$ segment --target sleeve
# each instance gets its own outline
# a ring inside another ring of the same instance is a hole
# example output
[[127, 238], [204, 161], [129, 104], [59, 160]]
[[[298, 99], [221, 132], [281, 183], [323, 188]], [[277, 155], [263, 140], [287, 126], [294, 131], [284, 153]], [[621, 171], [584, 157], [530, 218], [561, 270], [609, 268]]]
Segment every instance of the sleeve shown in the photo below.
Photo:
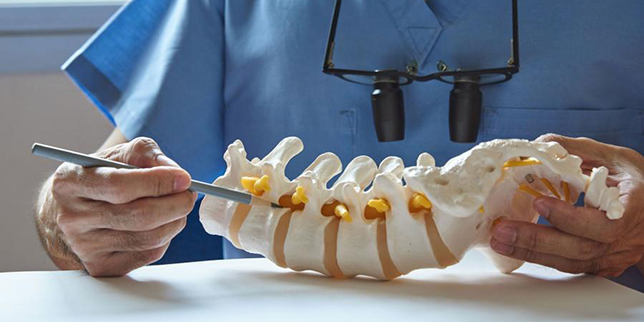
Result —
[[140, 136], [146, 136], [155, 139], [166, 154], [191, 173], [194, 178], [210, 182], [226, 169], [221, 156], [224, 150], [223, 133], [223, 96], [224, 50], [223, 1], [207, 0], [133, 0], [116, 13], [63, 67], [71, 78], [97, 106], [102, 113], [130, 139]]

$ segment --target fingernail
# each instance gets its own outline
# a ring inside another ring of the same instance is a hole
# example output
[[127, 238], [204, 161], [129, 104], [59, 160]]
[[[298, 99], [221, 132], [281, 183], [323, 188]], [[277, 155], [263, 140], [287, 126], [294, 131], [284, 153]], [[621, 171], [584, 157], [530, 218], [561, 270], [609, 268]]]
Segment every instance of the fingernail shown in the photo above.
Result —
[[547, 219], [548, 219], [550, 212], [550, 208], [547, 204], [545, 199], [541, 198], [535, 200], [533, 204], [534, 208], [539, 214]]
[[510, 225], [503, 225], [494, 229], [493, 234], [494, 238], [498, 240], [499, 242], [510, 245], [514, 244], [516, 240], [517, 236], [517, 232], [515, 228]]
[[504, 243], [492, 240], [490, 244], [491, 248], [498, 253], [505, 255], [510, 255], [514, 252], [514, 247], [510, 245], [504, 244]]
[[190, 186], [191, 182], [189, 177], [185, 175], [176, 175], [174, 181], [174, 189], [177, 193], [178, 192], [186, 190]]

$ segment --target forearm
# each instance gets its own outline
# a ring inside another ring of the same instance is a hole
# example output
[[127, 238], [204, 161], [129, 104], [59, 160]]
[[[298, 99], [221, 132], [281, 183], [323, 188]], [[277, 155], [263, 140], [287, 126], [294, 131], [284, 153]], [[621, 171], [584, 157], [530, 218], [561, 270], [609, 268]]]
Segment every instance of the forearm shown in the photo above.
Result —
[[57, 267], [67, 270], [80, 269], [84, 268], [77, 256], [72, 252], [62, 238], [62, 233], [58, 227], [56, 218], [57, 214], [55, 201], [52, 195], [52, 176], [43, 184], [35, 206], [35, 220], [37, 231], [44, 249]]

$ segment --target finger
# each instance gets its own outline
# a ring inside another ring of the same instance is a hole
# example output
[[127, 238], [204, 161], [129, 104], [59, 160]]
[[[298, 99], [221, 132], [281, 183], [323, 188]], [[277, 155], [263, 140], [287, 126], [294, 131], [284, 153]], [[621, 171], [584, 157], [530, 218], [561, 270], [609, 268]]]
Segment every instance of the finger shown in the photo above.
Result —
[[80, 235], [94, 230], [107, 229], [122, 231], [148, 231], [187, 216], [193, 208], [197, 197], [195, 192], [185, 192], [163, 197], [139, 199], [130, 203], [121, 205], [113, 205], [101, 202], [93, 202], [94, 206], [85, 212], [71, 211], [60, 212], [57, 217], [57, 224], [66, 235]]
[[564, 232], [574, 235], [583, 237], [604, 243], [612, 243], [618, 238], [621, 232], [621, 221], [608, 219], [605, 212], [594, 208], [584, 207], [576, 207], [564, 201], [549, 197], [541, 197], [535, 199], [533, 203], [533, 207], [539, 214], [543, 216], [555, 227]]
[[589, 168], [604, 166], [608, 168], [613, 174], [614, 170], [612, 161], [615, 154], [616, 155], [620, 147], [613, 145], [602, 143], [592, 139], [583, 137], [576, 138], [572, 138], [555, 134], [545, 134], [536, 139], [535, 141], [542, 142], [556, 142], [558, 143], [571, 154], [579, 156], [583, 159], [583, 166]]
[[563, 232], [556, 228], [524, 222], [507, 220], [503, 220], [494, 226], [492, 233], [496, 240], [505, 244], [526, 249], [537, 252], [555, 255], [570, 259], [579, 260], [590, 260], [604, 255], [608, 251], [609, 245], [585, 238], [576, 236]]
[[139, 167], [146, 168], [160, 166], [166, 166], [179, 167], [178, 164], [166, 156], [158, 145], [153, 139], [145, 137], [138, 137], [129, 142], [112, 147], [96, 153], [97, 156], [133, 165]]
[[107, 255], [96, 261], [85, 262], [85, 267], [89, 274], [95, 277], [115, 277], [122, 276], [133, 270], [155, 262], [161, 259], [167, 250], [170, 244], [166, 244], [158, 248], [139, 252], [117, 252]]
[[502, 243], [494, 238], [493, 237], [489, 244], [493, 250], [500, 254], [519, 260], [538, 264], [554, 268], [560, 271], [574, 274], [587, 273], [593, 273], [599, 271], [598, 261], [593, 260], [587, 261], [575, 260], [551, 254], [543, 253]]
[[126, 204], [104, 207], [100, 213], [88, 219], [86, 225], [91, 227], [124, 231], [148, 231], [185, 217], [192, 211], [197, 197], [196, 193], [187, 191], [177, 194], [153, 198], [144, 198], [136, 200]]
[[597, 273], [598, 275], [606, 277], [616, 277], [620, 275], [628, 268], [634, 265], [636, 265], [641, 258], [642, 254], [641, 251], [635, 250], [629, 250], [612, 254], [603, 258], [603, 264], [601, 268]]
[[143, 169], [118, 169], [103, 167], [85, 169], [77, 180], [70, 179], [71, 190], [78, 196], [93, 200], [103, 201], [115, 204], [124, 204], [140, 198], [162, 196], [184, 191], [191, 185], [191, 177], [187, 172], [179, 168], [163, 166], [158, 167]]
[[[167, 244], [184, 229], [188, 219], [184, 217], [148, 231], [135, 232], [110, 230], [100, 230], [94, 231], [86, 235], [86, 244], [91, 246], [82, 246], [78, 248], [90, 248], [82, 250], [103, 253], [143, 251], [155, 249]], [[84, 258], [79, 252], [79, 257]]]
[[540, 136], [534, 141], [541, 142], [556, 142], [558, 143], [571, 154], [577, 155], [583, 159], [589, 161], [597, 161], [598, 159], [595, 153], [596, 150], [592, 148], [597, 142], [591, 139], [585, 138], [573, 138], [555, 134], [549, 133]]

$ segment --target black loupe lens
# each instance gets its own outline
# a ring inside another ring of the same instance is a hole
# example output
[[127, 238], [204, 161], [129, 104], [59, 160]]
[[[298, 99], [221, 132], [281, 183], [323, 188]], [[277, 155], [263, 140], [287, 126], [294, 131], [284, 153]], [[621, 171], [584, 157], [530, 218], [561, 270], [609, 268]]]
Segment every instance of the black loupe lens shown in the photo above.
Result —
[[450, 91], [449, 108], [449, 124], [450, 138], [452, 142], [468, 143], [475, 142], [479, 131], [482, 109], [482, 94], [480, 90], [479, 76], [462, 76], [455, 79], [454, 88]]
[[374, 123], [377, 135], [378, 141], [382, 142], [399, 141], [404, 139], [405, 129], [405, 120], [403, 94], [398, 83], [397, 77], [388, 77], [384, 78], [376, 78], [373, 91], [371, 97], [373, 113]]

